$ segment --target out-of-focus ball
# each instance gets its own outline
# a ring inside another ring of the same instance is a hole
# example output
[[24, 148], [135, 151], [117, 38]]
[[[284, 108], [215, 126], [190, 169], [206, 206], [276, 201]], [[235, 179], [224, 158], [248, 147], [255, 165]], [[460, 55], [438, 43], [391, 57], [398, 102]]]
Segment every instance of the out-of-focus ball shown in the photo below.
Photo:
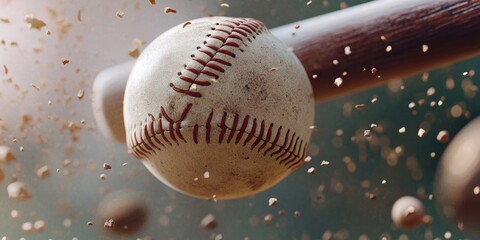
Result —
[[413, 229], [418, 227], [422, 223], [422, 219], [424, 215], [424, 207], [420, 200], [414, 197], [410, 196], [405, 196], [398, 199], [397, 200], [392, 207], [391, 212], [391, 216], [393, 221], [396, 226], [405, 229]]
[[183, 193], [205, 199], [230, 199], [248, 196], [270, 188], [303, 165], [314, 119], [314, 102], [311, 84], [302, 64], [286, 45], [269, 32], [264, 24], [254, 19], [217, 17], [199, 19], [175, 27], [162, 34], [147, 47], [137, 61], [131, 73], [125, 90], [124, 115], [127, 143], [130, 153], [137, 158], [159, 179], [169, 186]]
[[148, 209], [147, 205], [143, 199], [139, 197], [139, 195], [132, 191], [128, 190], [120, 190], [107, 194], [101, 201], [98, 206], [97, 213], [97, 225], [102, 226], [105, 231], [116, 234], [130, 235], [139, 231], [145, 224], [148, 218]]
[[436, 175], [436, 180], [435, 184], [436, 188], [435, 198], [438, 202], [442, 212], [446, 217], [462, 223], [466, 230], [480, 231], [480, 118], [476, 118], [466, 126], [456, 135], [442, 155]]
[[7, 187], [8, 197], [16, 200], [23, 200], [30, 199], [32, 196], [25, 184], [25, 183], [17, 181], [17, 182], [10, 183]]

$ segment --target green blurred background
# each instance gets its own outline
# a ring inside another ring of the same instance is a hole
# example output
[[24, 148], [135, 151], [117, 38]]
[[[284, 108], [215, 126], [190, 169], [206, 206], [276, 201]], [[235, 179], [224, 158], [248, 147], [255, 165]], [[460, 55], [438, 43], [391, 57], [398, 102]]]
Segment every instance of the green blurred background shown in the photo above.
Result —
[[[447, 145], [436, 140], [436, 134], [441, 130], [447, 130], [452, 138], [466, 124], [480, 113], [479, 97], [471, 86], [478, 85], [480, 59], [476, 58], [406, 79], [399, 79], [384, 86], [316, 104], [315, 130], [310, 149], [312, 161], [273, 188], [261, 194], [241, 200], [209, 202], [191, 198], [175, 192], [159, 182], [140, 163], [129, 156], [124, 146], [110, 142], [96, 130], [89, 100], [94, 77], [103, 68], [129, 60], [127, 52], [134, 36], [149, 42], [164, 30], [185, 20], [208, 15], [246, 16], [260, 19], [271, 28], [369, 1], [314, 0], [308, 8], [305, 0], [228, 1], [230, 8], [222, 8], [217, 1], [158, 1], [157, 6], [150, 6], [148, 1], [104, 1], [102, 7], [95, 8], [95, 1], [46, 1], [39, 4], [43, 7], [14, 9], [15, 3], [3, 0], [0, 5], [0, 13], [13, 19], [8, 27], [19, 27], [19, 37], [28, 38], [22, 18], [28, 11], [39, 15], [48, 8], [60, 8], [74, 25], [86, 24], [82, 31], [73, 30], [68, 33], [79, 44], [60, 40], [52, 47], [59, 56], [70, 56], [73, 64], [84, 61], [82, 69], [42, 66], [42, 55], [24, 55], [31, 50], [21, 40], [19, 50], [3, 45], [1, 49], [8, 57], [0, 57], [0, 64], [8, 65], [15, 82], [29, 93], [23, 98], [21, 91], [12, 98], [9, 94], [16, 88], [8, 80], [9, 76], [3, 76], [0, 91], [0, 120], [4, 127], [0, 132], [0, 144], [12, 147], [19, 158], [14, 164], [0, 164], [7, 177], [0, 184], [0, 237], [35, 239], [219, 239], [220, 234], [224, 239], [297, 239], [301, 240], [332, 239], [443, 239], [446, 232], [452, 232], [452, 239], [479, 239], [480, 235], [461, 232], [454, 223], [444, 218], [439, 207], [427, 197], [433, 193], [435, 170], [441, 155]], [[145, 227], [134, 235], [122, 236], [105, 233], [95, 215], [97, 205], [105, 194], [119, 189], [133, 189], [147, 202], [150, 213]], [[405, 195], [418, 196], [426, 206], [426, 212], [434, 218], [433, 224], [409, 231], [399, 229], [393, 225], [390, 215], [391, 206], [396, 199]], [[8, 198], [6, 188], [13, 174], [25, 182], [34, 195], [32, 199], [20, 202]], [[33, 222], [39, 219], [47, 222], [46, 232], [27, 233], [20, 228], [25, 221]], [[214, 214], [219, 226], [213, 230], [202, 229], [199, 225], [202, 218], [209, 213]], [[74, 133], [58, 126], [70, 121], [77, 122], [84, 118], [88, 124]], [[45, 163], [51, 168], [51, 177], [40, 181], [33, 172]], [[179, 4], [176, 19], [164, 19], [163, 7]], [[0, 24], [0, 39], [15, 40], [11, 32]], [[113, 42], [121, 45], [120, 49], [113, 48], [103, 39], [114, 33], [119, 35]], [[115, 11], [126, 9], [124, 21], [130, 24], [120, 25], [115, 17]], [[363, 133], [373, 123], [377, 124], [370, 139], [364, 138]], [[19, 127], [25, 114], [32, 116], [34, 123]], [[75, 96], [79, 88], [85, 89], [86, 100], [78, 101]], [[42, 83], [41, 75], [46, 80], [37, 93], [29, 84]], [[101, 27], [106, 14], [112, 17], [114, 23]], [[76, 23], [75, 14], [83, 8], [84, 20]], [[416, 133], [421, 126], [429, 133], [423, 138], [419, 138]], [[278, 199], [278, 205], [269, 208], [268, 200], [271, 196]], [[274, 215], [274, 221], [267, 225], [263, 220], [266, 214]], [[38, 35], [32, 40], [44, 44], [46, 36]], [[106, 172], [101, 165], [106, 162], [114, 167]], [[316, 167], [315, 175], [306, 174], [309, 167]], [[354, 105], [364, 103], [366, 109], [356, 110]], [[10, 217], [13, 208], [21, 214], [15, 218]], [[107, 180], [99, 180], [100, 173], [108, 174]], [[375, 201], [366, 197], [367, 192], [375, 194]], [[47, 107], [47, 99], [56, 99], [51, 107]], [[433, 96], [426, 95], [429, 88], [435, 88]], [[320, 166], [322, 160], [330, 161], [330, 166]], [[461, 109], [461, 115], [452, 114], [452, 109]], [[397, 131], [404, 126], [407, 132], [401, 134]], [[416, 103], [415, 108], [408, 108], [411, 101]], [[55, 56], [50, 60], [56, 63], [60, 58]], [[370, 102], [375, 96], [379, 100], [374, 104]], [[286, 215], [279, 215], [278, 210], [285, 210]], [[18, 151], [20, 145], [25, 147], [25, 152]], [[53, 115], [60, 121], [49, 121]], [[68, 158], [73, 164], [63, 164]], [[33, 63], [33, 68], [23, 62]], [[16, 137], [20, 143], [11, 142]], [[89, 34], [94, 31], [105, 34]], [[86, 225], [91, 220], [94, 226]], [[104, 57], [109, 54], [117, 57]]]

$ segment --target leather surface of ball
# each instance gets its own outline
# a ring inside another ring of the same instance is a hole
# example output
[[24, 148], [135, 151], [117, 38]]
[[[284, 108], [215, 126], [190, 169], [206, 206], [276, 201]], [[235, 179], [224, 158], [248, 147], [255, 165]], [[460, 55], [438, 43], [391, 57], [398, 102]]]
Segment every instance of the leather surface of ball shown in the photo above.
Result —
[[288, 47], [270, 33], [264, 24], [257, 20], [245, 18], [211, 17], [198, 19], [177, 26], [162, 34], [147, 47], [139, 58], [130, 75], [125, 92], [124, 115], [127, 143], [131, 154], [142, 161], [155, 176], [169, 186], [188, 195], [206, 199], [228, 199], [244, 197], [263, 191], [273, 186], [303, 164], [314, 121], [314, 98], [309, 79], [301, 63]]

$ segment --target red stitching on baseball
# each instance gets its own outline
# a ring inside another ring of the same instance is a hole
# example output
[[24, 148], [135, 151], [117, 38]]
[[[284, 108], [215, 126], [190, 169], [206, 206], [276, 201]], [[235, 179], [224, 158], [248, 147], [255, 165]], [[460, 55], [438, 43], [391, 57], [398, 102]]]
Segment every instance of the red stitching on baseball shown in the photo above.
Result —
[[224, 65], [231, 66], [231, 63], [219, 58], [212, 58], [211, 61], [217, 62], [222, 64]]
[[149, 146], [151, 151], [155, 151], [154, 148], [158, 150], [161, 150], [155, 145], [154, 145], [151, 139], [151, 137], [148, 132], [148, 126], [146, 123], [144, 126], [144, 134], [148, 144], [145, 145], [148, 146]]
[[242, 137], [245, 132], [247, 126], [249, 121], [249, 115], [246, 115], [244, 118], [243, 122], [238, 135], [237, 136], [235, 143], [236, 144], [238, 144]]
[[221, 144], [227, 128], [225, 124], [226, 120], [227, 113], [225, 112], [224, 111], [221, 121], [220, 125], [221, 131], [219, 135], [219, 141], [217, 141]]
[[296, 134], [295, 132], [294, 132], [290, 140], [288, 147], [284, 149], [284, 152], [275, 159], [278, 160], [283, 157], [283, 156], [289, 152], [293, 142], [294, 138]]
[[295, 151], [296, 149], [299, 138], [298, 135], [295, 141], [295, 143], [292, 150], [290, 151], [289, 151], [291, 149], [287, 149], [289, 150], [287, 151], [285, 151], [285, 153], [289, 152], [289, 155], [283, 159], [281, 161], [280, 159], [280, 164], [284, 163], [284, 162], [290, 158]]
[[262, 138], [264, 133], [265, 125], [264, 120], [262, 120], [261, 124], [260, 131], [259, 135], [252, 145], [251, 148], [252, 151], [260, 141]]
[[227, 143], [230, 143], [231, 139], [233, 138], [235, 133], [236, 133], [236, 130], [238, 122], [238, 118], [239, 118], [238, 114], [235, 114], [233, 125], [232, 125], [230, 133], [228, 138], [227, 139]]
[[195, 144], [198, 144], [198, 124], [195, 124], [194, 126], [193, 137]]
[[185, 90], [178, 88], [171, 83], [170, 85], [173, 90], [179, 93], [181, 93], [191, 96], [196, 97], [200, 97], [203, 95], [197, 92], [193, 92], [188, 90]]
[[150, 114], [150, 115], [152, 119], [150, 123], [150, 131], [152, 132], [152, 136], [156, 143], [160, 144], [163, 148], [164, 147], [166, 146], [157, 138], [155, 133], [156, 133], [154, 129], [154, 124], [155, 120], [154, 116]]
[[198, 50], [203, 53], [207, 55], [212, 58], [214, 55], [215, 54], [211, 52], [206, 49], [203, 49], [199, 47], [199, 49]]
[[207, 34], [207, 36], [218, 40], [224, 43], [225, 43], [227, 39], [223, 37], [216, 35], [212, 35], [208, 36]]
[[[291, 160], [286, 161], [285, 165], [288, 167], [291, 167], [297, 164], [298, 162], [297, 157], [296, 159], [295, 154], [296, 156], [300, 156], [301, 151], [302, 147], [303, 145], [304, 147], [303, 141], [302, 139], [299, 145], [297, 153], [295, 153]], [[292, 163], [294, 164], [291, 164]]]
[[256, 119], [254, 117], [253, 122], [252, 130], [250, 132], [243, 145], [244, 146], [252, 139], [255, 133], [257, 125], [256, 123]]
[[208, 145], [210, 143], [210, 139], [211, 125], [211, 121], [213, 116], [213, 112], [211, 112], [207, 120], [206, 125], [206, 141]]
[[[279, 148], [269, 156], [279, 161], [279, 163], [289, 169], [295, 169], [303, 165], [307, 147], [307, 143], [294, 133], [290, 137], [290, 130], [287, 130], [283, 145], [278, 145], [283, 126], [279, 126], [276, 131], [275, 137], [273, 137], [273, 132], [274, 126], [271, 122], [267, 130], [265, 126], [265, 121], [261, 120], [259, 134], [256, 137], [257, 119], [253, 119], [250, 129], [247, 130], [250, 117], [248, 115], [243, 118], [242, 126], [238, 128], [240, 121], [238, 114], [234, 115], [230, 126], [227, 125], [228, 113], [224, 112], [220, 121], [217, 127], [220, 128], [219, 139], [219, 144], [230, 143], [235, 138], [235, 134], [237, 134], [235, 143], [238, 143], [246, 132], [248, 134], [245, 144], [255, 137], [255, 141], [250, 146], [251, 151], [258, 146], [257, 152], [262, 153], [265, 157], [270, 151]], [[147, 124], [139, 127], [141, 131], [137, 133], [137, 128], [132, 130], [132, 134], [128, 142], [130, 146], [130, 153], [137, 158], [146, 158], [151, 154], [155, 153], [155, 149], [161, 150], [155, 143], [158, 139], [155, 135], [169, 136], [173, 141], [177, 141], [177, 137], [188, 143], [181, 133], [182, 127], [180, 123], [185, 119], [191, 107], [190, 103], [184, 109], [182, 115], [178, 121], [174, 121], [170, 116], [162, 113], [161, 117], [169, 122], [169, 129], [159, 131], [152, 128], [155, 118], [150, 114], [152, 123], [148, 124], [148, 119], [146, 120]], [[210, 142], [211, 122], [213, 118], [213, 112], [211, 112], [205, 125], [201, 125], [187, 126], [187, 128], [193, 128], [193, 142], [198, 145], [199, 139], [199, 131], [200, 127], [205, 128], [206, 138], [208, 145]], [[229, 132], [226, 143], [223, 141], [226, 137], [227, 130]], [[163, 134], [168, 131], [168, 135]], [[274, 156], [281, 153], [278, 157]], [[171, 120], [174, 124], [170, 124]], [[172, 136], [172, 132], [176, 134]], [[272, 137], [275, 140], [271, 141]], [[136, 138], [139, 137], [140, 141]]]
[[[248, 36], [261, 33], [265, 28], [263, 24], [253, 19], [244, 19], [239, 18], [232, 20], [226, 20], [215, 24], [232, 29], [230, 31], [220, 28], [211, 28], [214, 32], [206, 35], [207, 38], [202, 46], [197, 47], [198, 51], [205, 54], [210, 58], [208, 61], [202, 60], [192, 54], [192, 59], [201, 65], [202, 69], [197, 69], [190, 66], [184, 66], [185, 70], [196, 75], [194, 78], [187, 77], [181, 72], [178, 78], [191, 84], [187, 89], [183, 89], [176, 86], [172, 83], [170, 83], [170, 87], [176, 92], [194, 97], [199, 97], [203, 96], [199, 92], [191, 91], [193, 83], [202, 86], [208, 86], [205, 81], [201, 81], [201, 83], [197, 84], [198, 78], [201, 74], [217, 78], [219, 76], [214, 72], [207, 70], [206, 67], [221, 73], [225, 72], [225, 69], [221, 66], [220, 66], [215, 63], [220, 63], [227, 66], [231, 66], [231, 63], [226, 60], [216, 61], [219, 59], [213, 59], [217, 53], [222, 53], [235, 59], [236, 55], [232, 50], [223, 48], [226, 47], [230, 47], [244, 51], [240, 47], [240, 45], [233, 41], [229, 41], [229, 39], [235, 39], [240, 40], [243, 44], [245, 39], [252, 41]], [[220, 41], [222, 44], [218, 46], [209, 43], [209, 39], [214, 39]], [[238, 33], [244, 37], [242, 38], [234, 33]], [[229, 35], [225, 36], [219, 35], [220, 33]]]
[[266, 145], [270, 140], [272, 132], [273, 123], [271, 123], [268, 129], [267, 133], [266, 138], [263, 143], [258, 149], [257, 152], [260, 152]]
[[164, 133], [165, 131], [163, 130], [162, 119], [161, 114], [158, 120], [157, 127], [157, 128], [159, 132], [154, 132], [157, 134], [161, 134], [162, 138], [167, 142], [168, 142], [169, 145], [172, 146], [172, 144], [165, 135]]
[[285, 134], [285, 138], [283, 144], [277, 151], [273, 152], [270, 156], [272, 157], [277, 154], [281, 152], [284, 148], [285, 150], [286, 145], [288, 142], [288, 138], [290, 131], [288, 128], [286, 135]]
[[264, 155], [265, 157], [266, 155], [269, 151], [273, 150], [277, 143], [279, 139], [282, 127], [280, 126], [277, 131], [276, 136], [274, 139], [273, 143], [272, 141], [272, 146], [269, 148], [265, 150]]

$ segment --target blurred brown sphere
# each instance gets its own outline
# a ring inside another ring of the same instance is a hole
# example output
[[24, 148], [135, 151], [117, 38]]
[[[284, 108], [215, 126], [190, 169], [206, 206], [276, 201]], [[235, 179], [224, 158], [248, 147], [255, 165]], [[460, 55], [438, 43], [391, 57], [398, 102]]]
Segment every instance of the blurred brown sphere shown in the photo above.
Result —
[[424, 207], [421, 201], [415, 197], [409, 196], [403, 196], [396, 201], [392, 207], [391, 216], [393, 221], [396, 226], [405, 229], [412, 229], [416, 228], [422, 224], [422, 220], [424, 216]]
[[472, 121], [459, 132], [451, 142], [443, 154], [436, 175], [436, 192], [435, 197], [439, 204], [441, 212], [448, 218], [450, 218], [463, 225], [466, 230], [480, 231], [480, 134], [480, 117]]
[[97, 225], [102, 226], [104, 230], [110, 233], [128, 235], [138, 232], [145, 224], [148, 218], [148, 209], [147, 205], [143, 199], [139, 197], [139, 194], [129, 190], [120, 190], [118, 191], [112, 192], [105, 196], [98, 205], [97, 213]]

